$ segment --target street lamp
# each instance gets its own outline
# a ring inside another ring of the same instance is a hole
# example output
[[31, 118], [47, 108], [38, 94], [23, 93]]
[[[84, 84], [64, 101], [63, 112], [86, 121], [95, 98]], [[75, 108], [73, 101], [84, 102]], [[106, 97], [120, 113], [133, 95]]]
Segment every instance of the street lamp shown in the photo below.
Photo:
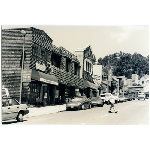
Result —
[[[111, 79], [110, 80], [109, 78], [110, 75], [109, 74], [110, 69], [111, 71], [110, 62], [108, 58], [108, 73], [107, 86], [107, 94], [109, 91], [109, 87], [108, 83], [109, 85], [109, 80], [111, 81]], [[118, 53], [115, 54], [116, 57], [115, 58], [119, 59], [120, 58]], [[111, 61], [113, 60], [112, 58]]]
[[21, 33], [24, 38], [23, 39], [23, 51], [22, 64], [21, 77], [20, 91], [20, 100], [19, 101], [21, 105], [21, 100], [22, 86], [22, 79], [23, 71], [24, 67], [23, 69], [24, 63], [24, 52], [25, 38], [26, 32], [23, 30], [21, 30]]

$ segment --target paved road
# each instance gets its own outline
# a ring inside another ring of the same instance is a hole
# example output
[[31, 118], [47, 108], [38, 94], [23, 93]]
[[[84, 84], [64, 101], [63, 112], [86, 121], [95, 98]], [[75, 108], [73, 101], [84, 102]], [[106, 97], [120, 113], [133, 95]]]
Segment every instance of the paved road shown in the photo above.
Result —
[[149, 125], [149, 100], [147, 99], [144, 101], [135, 100], [121, 103], [115, 104], [115, 109], [118, 110], [118, 113], [108, 113], [108, 111], [110, 107], [110, 105], [105, 105], [102, 107], [95, 107], [91, 109], [75, 111], [68, 111], [60, 112], [55, 114], [51, 114], [34, 117], [29, 118], [25, 118], [24, 122], [20, 122], [12, 121], [5, 122], [2, 124], [39, 124], [64, 125]]

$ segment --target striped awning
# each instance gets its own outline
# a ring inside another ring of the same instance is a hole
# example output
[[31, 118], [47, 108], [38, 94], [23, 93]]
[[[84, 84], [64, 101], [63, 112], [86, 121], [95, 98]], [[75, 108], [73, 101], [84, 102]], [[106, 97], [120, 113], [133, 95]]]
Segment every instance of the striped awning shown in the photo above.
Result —
[[90, 81], [83, 80], [84, 84], [85, 89], [86, 88], [89, 87], [93, 89], [98, 89], [98, 86], [93, 83], [89, 82]]
[[23, 71], [23, 82], [31, 82], [31, 80], [35, 80], [50, 84], [57, 85], [58, 85], [58, 79], [53, 75], [46, 74], [42, 72], [37, 71], [33, 69], [28, 69], [27, 71], [27, 69]]

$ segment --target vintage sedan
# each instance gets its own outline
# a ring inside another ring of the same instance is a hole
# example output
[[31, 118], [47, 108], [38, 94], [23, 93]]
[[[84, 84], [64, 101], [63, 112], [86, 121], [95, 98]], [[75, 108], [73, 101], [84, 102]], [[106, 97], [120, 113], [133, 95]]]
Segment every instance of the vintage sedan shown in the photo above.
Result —
[[28, 111], [27, 106], [26, 104], [21, 104], [15, 99], [11, 97], [7, 97], [3, 96], [2, 99], [2, 121], [5, 121], [15, 119], [20, 122], [24, 121], [23, 120], [23, 116], [29, 113], [29, 109]]
[[74, 97], [74, 98], [70, 100], [71, 101], [67, 103], [66, 106], [66, 110], [75, 109], [80, 110], [80, 109], [84, 110], [88, 108], [91, 109], [92, 103], [90, 99], [84, 96], [76, 96], [78, 97]]
[[119, 102], [126, 102], [127, 100], [125, 97], [121, 96], [119, 96]]
[[99, 106], [103, 107], [104, 103], [102, 99], [100, 98], [102, 97], [92, 97], [91, 100], [92, 104], [92, 108], [94, 106]]

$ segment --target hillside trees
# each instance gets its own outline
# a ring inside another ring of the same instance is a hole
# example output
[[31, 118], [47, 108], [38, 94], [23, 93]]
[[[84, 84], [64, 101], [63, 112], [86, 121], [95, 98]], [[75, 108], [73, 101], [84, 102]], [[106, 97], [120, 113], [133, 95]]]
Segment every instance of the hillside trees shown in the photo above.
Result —
[[109, 55], [105, 56], [103, 59], [101, 58], [98, 59], [98, 63], [99, 65], [103, 65], [104, 67], [108, 68], [108, 60], [109, 60], [112, 71], [114, 76], [124, 76], [128, 78], [129, 79], [133, 76], [131, 75], [137, 73], [140, 77], [144, 74], [149, 74], [149, 55], [146, 57], [142, 56], [141, 54], [135, 53], [133, 55], [129, 53], [125, 53], [120, 51], [119, 55], [119, 59], [117, 59], [116, 54], [116, 53]]

